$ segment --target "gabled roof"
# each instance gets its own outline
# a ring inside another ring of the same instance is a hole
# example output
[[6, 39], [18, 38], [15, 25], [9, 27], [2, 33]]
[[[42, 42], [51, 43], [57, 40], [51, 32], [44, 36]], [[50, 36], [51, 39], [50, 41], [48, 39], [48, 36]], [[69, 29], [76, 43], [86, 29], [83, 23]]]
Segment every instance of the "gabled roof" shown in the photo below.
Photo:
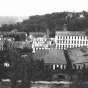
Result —
[[86, 35], [85, 31], [56, 31], [56, 35], [62, 36], [60, 35], [65, 36], [86, 36], [85, 33]]
[[42, 59], [43, 58], [45, 62], [45, 63], [56, 64], [66, 64], [66, 61], [65, 56], [63, 50], [55, 49], [56, 50], [49, 49], [51, 50], [46, 49], [48, 50], [44, 49], [45, 50], [41, 49], [38, 49], [35, 53], [33, 57], [35, 59]]
[[69, 55], [71, 60], [73, 64], [84, 63], [88, 63], [88, 48], [84, 47], [77, 47], [79, 48], [69, 49], [68, 51], [68, 55]]

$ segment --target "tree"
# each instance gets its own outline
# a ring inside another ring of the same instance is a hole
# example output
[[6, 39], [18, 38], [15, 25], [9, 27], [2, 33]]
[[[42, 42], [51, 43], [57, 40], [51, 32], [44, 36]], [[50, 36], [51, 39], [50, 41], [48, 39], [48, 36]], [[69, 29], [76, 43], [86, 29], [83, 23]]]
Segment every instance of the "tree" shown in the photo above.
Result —
[[72, 70], [72, 65], [71, 60], [68, 54], [68, 51], [66, 50], [64, 50], [65, 58], [66, 56], [67, 66], [67, 70], [70, 71]]
[[[14, 48], [10, 47], [9, 48], [9, 44], [8, 41], [5, 41], [4, 46], [4, 54], [6, 55], [5, 60], [6, 62], [7, 60], [10, 65], [8, 68], [9, 69], [8, 72], [6, 72], [9, 76], [10, 81], [11, 79], [11, 87], [14, 88], [18, 87], [25, 88], [29, 88], [30, 85], [31, 87], [31, 81], [39, 80], [42, 78], [39, 78], [40, 75], [44, 68], [44, 61], [42, 60], [35, 60], [33, 59], [33, 55], [31, 50], [28, 50], [29, 54], [25, 57], [22, 57], [20, 52], [18, 52], [20, 51]], [[18, 85], [18, 82], [16, 81], [21, 80], [20, 85]]]

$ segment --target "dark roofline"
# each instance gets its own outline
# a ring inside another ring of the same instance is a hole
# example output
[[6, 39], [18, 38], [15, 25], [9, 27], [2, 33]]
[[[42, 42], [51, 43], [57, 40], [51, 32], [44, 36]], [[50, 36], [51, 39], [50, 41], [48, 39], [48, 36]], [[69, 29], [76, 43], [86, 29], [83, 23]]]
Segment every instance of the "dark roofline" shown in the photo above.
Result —
[[54, 63], [43, 63], [46, 65], [66, 65], [68, 64], [64, 64]]
[[61, 33], [59, 32], [66, 33], [67, 32], [68, 33], [72, 33], [76, 32], [87, 33], [84, 31], [54, 31], [57, 33]]
[[67, 51], [72, 50], [84, 48], [88, 49], [87, 46], [84, 46], [80, 47], [68, 48]]
[[85, 31], [57, 31], [56, 30], [55, 35], [64, 35], [73, 36], [77, 36], [75, 35], [80, 36], [87, 36]]
[[45, 35], [47, 33], [43, 32], [29, 32], [29, 34], [35, 35], [42, 34], [40, 35]]
[[73, 65], [78, 64], [83, 64], [88, 63], [88, 62], [81, 62], [79, 63], [72, 63]]
[[[0, 34], [13, 34], [13, 32], [8, 32], [0, 31]], [[19, 34], [23, 33], [24, 34], [28, 34], [25, 32], [17, 32], [14, 34]]]

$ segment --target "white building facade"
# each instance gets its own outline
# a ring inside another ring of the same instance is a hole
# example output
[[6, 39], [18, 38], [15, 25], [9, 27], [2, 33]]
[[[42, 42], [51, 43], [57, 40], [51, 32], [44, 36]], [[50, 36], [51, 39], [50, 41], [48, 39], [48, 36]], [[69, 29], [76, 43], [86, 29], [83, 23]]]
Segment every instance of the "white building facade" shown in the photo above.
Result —
[[37, 49], [45, 49], [49, 48], [49, 45], [54, 45], [55, 43], [55, 38], [50, 38], [50, 40], [48, 42], [46, 37], [37, 37], [39, 38], [34, 38], [32, 44], [32, 48], [34, 53]]
[[56, 48], [61, 49], [66, 49], [71, 48], [80, 47], [87, 46], [88, 48], [88, 36], [85, 35], [85, 32], [81, 31], [56, 31], [55, 40]]

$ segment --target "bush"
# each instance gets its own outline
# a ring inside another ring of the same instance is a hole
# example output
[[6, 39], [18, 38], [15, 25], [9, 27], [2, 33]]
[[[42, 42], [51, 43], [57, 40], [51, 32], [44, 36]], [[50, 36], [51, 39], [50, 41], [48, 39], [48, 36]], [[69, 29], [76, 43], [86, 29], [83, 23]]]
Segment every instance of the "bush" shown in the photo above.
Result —
[[84, 82], [76, 80], [76, 81], [72, 83], [74, 84], [71, 84], [69, 88], [88, 88], [88, 84]]

